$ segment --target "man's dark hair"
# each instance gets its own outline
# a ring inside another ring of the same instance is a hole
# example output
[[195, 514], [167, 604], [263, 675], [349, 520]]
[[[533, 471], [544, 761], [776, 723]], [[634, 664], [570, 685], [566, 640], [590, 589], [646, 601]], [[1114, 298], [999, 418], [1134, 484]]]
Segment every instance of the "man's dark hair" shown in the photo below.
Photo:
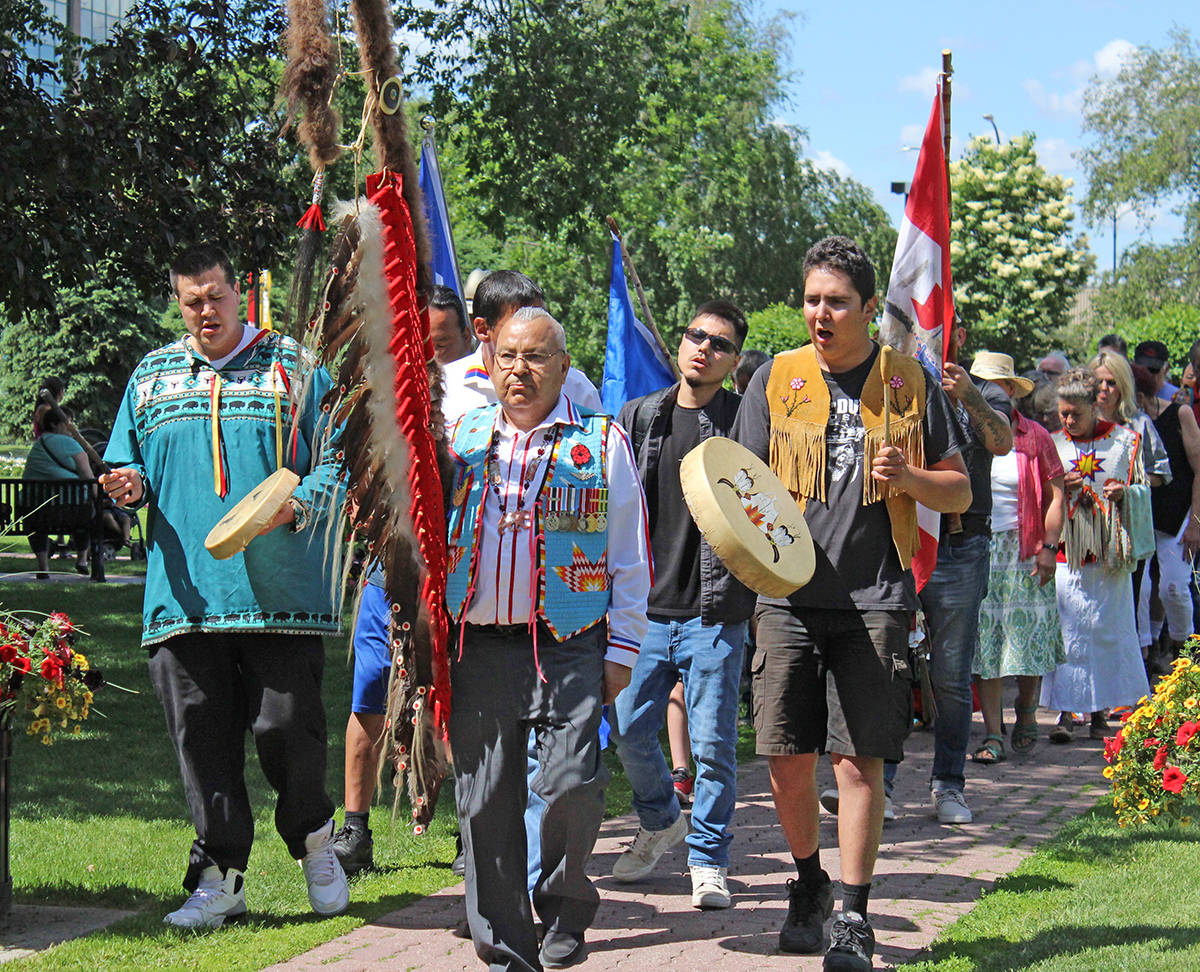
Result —
[[432, 290], [429, 306], [445, 310], [452, 310], [457, 316], [458, 326], [464, 335], [470, 336], [471, 331], [462, 302], [457, 293], [451, 288], [437, 283]]
[[692, 316], [692, 320], [705, 315], [716, 317], [729, 323], [735, 331], [737, 345], [740, 349], [746, 338], [748, 331], [748, 325], [743, 312], [738, 306], [728, 300], [720, 299], [712, 299], [701, 304], [697, 307]]
[[835, 235], [820, 240], [807, 251], [803, 263], [802, 273], [805, 280], [813, 269], [824, 269], [839, 272], [847, 276], [860, 296], [863, 305], [876, 295], [876, 276], [875, 269], [868, 255], [855, 241], [845, 236]]
[[743, 351], [738, 364], [733, 371], [733, 379], [736, 387], [741, 388], [745, 386], [756, 371], [765, 363], [770, 360], [770, 356], [761, 350], [755, 349], [748, 349]]
[[1109, 333], [1100, 338], [1098, 342], [1097, 351], [1107, 348], [1111, 348], [1123, 356], [1127, 356], [1127, 341], [1117, 333]]
[[473, 297], [473, 313], [476, 318], [482, 318], [490, 332], [505, 316], [524, 306], [545, 307], [544, 293], [533, 280], [521, 272], [512, 270], [499, 270], [491, 273], [479, 283]]
[[172, 293], [178, 295], [177, 280], [180, 276], [195, 277], [215, 267], [221, 268], [229, 288], [235, 287], [237, 282], [236, 277], [231, 261], [223, 249], [214, 245], [205, 244], [187, 248], [179, 253], [171, 264], [169, 274]]

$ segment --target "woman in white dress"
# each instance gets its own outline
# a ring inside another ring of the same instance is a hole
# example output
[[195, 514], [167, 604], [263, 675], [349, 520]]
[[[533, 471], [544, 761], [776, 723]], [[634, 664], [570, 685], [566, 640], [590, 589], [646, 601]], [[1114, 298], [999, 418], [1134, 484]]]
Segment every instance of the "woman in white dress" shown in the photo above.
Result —
[[1056, 594], [1067, 660], [1044, 678], [1040, 704], [1062, 713], [1050, 736], [1052, 742], [1069, 742], [1072, 737], [1072, 712], [1091, 712], [1091, 736], [1107, 735], [1106, 708], [1134, 703], [1149, 690], [1138, 641], [1130, 572], [1134, 567], [1127, 513], [1128, 490], [1147, 488], [1141, 453], [1141, 437], [1135, 430], [1103, 420], [1097, 405], [1098, 381], [1090, 369], [1077, 368], [1063, 375], [1057, 388], [1062, 429], [1052, 436], [1065, 471], [1066, 515], [1055, 574]]

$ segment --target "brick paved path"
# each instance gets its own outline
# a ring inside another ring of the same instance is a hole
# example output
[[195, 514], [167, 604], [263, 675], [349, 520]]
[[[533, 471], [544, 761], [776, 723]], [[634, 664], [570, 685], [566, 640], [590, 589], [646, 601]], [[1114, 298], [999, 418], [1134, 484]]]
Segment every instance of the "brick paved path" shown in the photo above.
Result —
[[[886, 825], [872, 892], [871, 919], [877, 935], [876, 968], [888, 968], [909, 960], [966, 911], [997, 878], [1012, 871], [1040, 841], [1053, 834], [1067, 819], [1089, 808], [1103, 791], [1101, 743], [1088, 740], [1085, 726], [1070, 746], [1053, 746], [1044, 739], [1052, 714], [1041, 710], [1042, 739], [1032, 754], [988, 767], [968, 762], [968, 799], [976, 820], [965, 826], [940, 825], [933, 816], [927, 790], [933, 737], [927, 732], [913, 733], [894, 797], [898, 820]], [[608, 876], [621, 847], [636, 832], [636, 818], [627, 816], [605, 822], [590, 869], [603, 896], [600, 911], [588, 937], [590, 953], [583, 970], [691, 968], [705, 970], [820, 969], [820, 957], [805, 958], [777, 953], [777, 932], [786, 912], [782, 883], [795, 873], [770, 798], [765, 759], [742, 767], [729, 882], [735, 905], [728, 911], [701, 912], [691, 908], [685, 845], [670, 850], [650, 879], [634, 885], [618, 885]], [[461, 885], [456, 885], [274, 968], [291, 972], [355, 972], [367, 969], [481, 970], [470, 943], [452, 937], [449, 930], [462, 918]], [[839, 875], [834, 817], [822, 817], [822, 863], [836, 882]], [[827, 759], [822, 761], [821, 788], [833, 785]], [[976, 714], [973, 742], [983, 737], [982, 723]]]

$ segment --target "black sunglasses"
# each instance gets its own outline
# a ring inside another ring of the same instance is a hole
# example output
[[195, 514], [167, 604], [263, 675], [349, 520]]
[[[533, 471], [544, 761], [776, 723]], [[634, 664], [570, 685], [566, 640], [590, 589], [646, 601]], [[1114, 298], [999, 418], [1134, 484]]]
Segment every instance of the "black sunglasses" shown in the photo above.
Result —
[[740, 349], [734, 343], [723, 337], [710, 334], [699, 328], [690, 327], [685, 329], [684, 335], [690, 342], [700, 346], [707, 340], [714, 351], [724, 354], [735, 355], [740, 354]]

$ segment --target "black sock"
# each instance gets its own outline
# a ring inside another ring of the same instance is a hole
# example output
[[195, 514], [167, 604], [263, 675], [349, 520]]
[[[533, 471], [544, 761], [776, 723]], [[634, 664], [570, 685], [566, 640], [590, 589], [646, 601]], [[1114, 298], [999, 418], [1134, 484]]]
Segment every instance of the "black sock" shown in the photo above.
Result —
[[369, 833], [369, 811], [357, 812], [346, 811], [345, 816], [345, 825], [349, 827]]
[[815, 888], [822, 882], [823, 872], [820, 866], [819, 849], [812, 853], [809, 857], [801, 859], [793, 856], [800, 882], [807, 887]]
[[852, 885], [842, 882], [842, 912], [854, 912], [866, 918], [866, 914], [871, 884]]

